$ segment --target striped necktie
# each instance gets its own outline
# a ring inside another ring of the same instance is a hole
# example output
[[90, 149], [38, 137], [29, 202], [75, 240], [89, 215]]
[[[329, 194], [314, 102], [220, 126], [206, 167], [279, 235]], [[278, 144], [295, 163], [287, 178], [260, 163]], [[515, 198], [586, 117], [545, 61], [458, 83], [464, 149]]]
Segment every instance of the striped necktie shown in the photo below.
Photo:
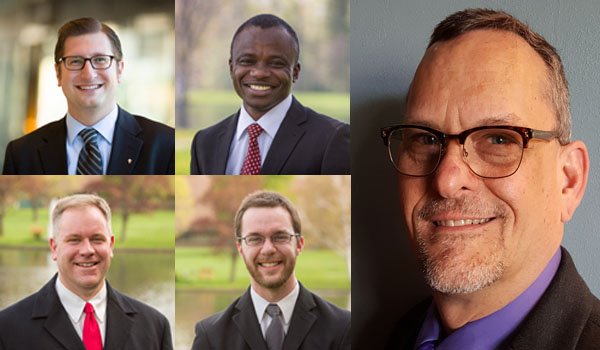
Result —
[[83, 139], [84, 145], [79, 154], [78, 162], [76, 172], [77, 175], [102, 175], [102, 157], [98, 146], [97, 139], [98, 131], [92, 128], [85, 128], [79, 134]]

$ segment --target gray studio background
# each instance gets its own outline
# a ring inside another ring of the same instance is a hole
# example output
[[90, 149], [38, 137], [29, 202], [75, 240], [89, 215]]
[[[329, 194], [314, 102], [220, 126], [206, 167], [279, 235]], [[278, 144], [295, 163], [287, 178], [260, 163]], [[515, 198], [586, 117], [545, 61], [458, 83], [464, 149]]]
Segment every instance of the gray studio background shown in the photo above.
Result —
[[542, 35], [557, 49], [563, 61], [570, 89], [573, 126], [571, 139], [581, 139], [586, 143], [590, 156], [590, 175], [585, 196], [571, 221], [566, 225], [563, 243], [573, 257], [579, 271], [594, 294], [600, 297], [600, 276], [597, 257], [600, 249], [599, 225], [600, 221], [600, 119], [600, 88], [598, 84], [600, 72], [600, 2], [592, 1], [538, 0], [523, 2], [505, 0], [487, 1], [447, 0], [393, 1], [376, 0], [372, 1], [351, 0], [351, 84], [353, 239], [353, 349], [376, 349], [381, 347], [395, 321], [427, 293], [400, 225], [397, 201], [396, 174], [387, 158], [386, 150], [378, 134], [380, 127], [398, 123], [404, 110], [404, 99], [413, 75], [424, 52], [434, 26], [449, 14], [470, 7], [484, 7], [503, 10], [513, 15]]

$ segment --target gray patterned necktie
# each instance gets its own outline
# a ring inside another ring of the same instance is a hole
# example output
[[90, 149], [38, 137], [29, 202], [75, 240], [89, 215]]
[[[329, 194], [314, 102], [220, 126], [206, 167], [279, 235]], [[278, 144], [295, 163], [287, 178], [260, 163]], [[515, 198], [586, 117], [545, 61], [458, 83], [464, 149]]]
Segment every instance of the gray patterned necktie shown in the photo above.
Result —
[[97, 141], [98, 131], [92, 128], [87, 128], [80, 131], [79, 135], [81, 135], [84, 141], [84, 145], [79, 154], [78, 162], [76, 172], [77, 175], [102, 175], [102, 159]]
[[283, 326], [281, 318], [281, 310], [277, 304], [269, 304], [266, 309], [267, 314], [272, 318], [271, 322], [266, 332], [265, 337], [266, 342], [268, 350], [281, 350], [283, 343], [285, 335]]

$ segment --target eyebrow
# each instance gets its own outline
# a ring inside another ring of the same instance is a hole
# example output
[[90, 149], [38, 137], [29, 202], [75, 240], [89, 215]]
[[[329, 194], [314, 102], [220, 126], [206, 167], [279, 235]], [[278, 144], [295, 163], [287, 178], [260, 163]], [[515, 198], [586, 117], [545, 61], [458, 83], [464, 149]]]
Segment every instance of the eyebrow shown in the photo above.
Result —
[[[517, 115], [513, 113], [508, 114], [488, 117], [478, 121], [474, 127], [483, 126], [498, 126], [503, 125], [520, 126], [524, 126], [524, 121]], [[423, 120], [413, 119], [419, 117], [408, 116], [403, 117], [403, 124], [408, 124], [429, 127], [438, 130], [440, 126], [436, 124], [429, 121]]]

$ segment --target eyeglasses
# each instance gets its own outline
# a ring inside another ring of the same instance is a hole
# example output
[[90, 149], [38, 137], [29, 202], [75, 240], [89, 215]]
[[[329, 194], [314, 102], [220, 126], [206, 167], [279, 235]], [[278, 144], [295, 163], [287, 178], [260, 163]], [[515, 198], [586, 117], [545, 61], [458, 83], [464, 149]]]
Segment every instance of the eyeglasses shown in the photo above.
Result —
[[[248, 246], [255, 247], [262, 246], [268, 237], [257, 234], [253, 234], [245, 237], [238, 237], [238, 242], [245, 241]], [[269, 237], [272, 244], [277, 245], [285, 245], [291, 242], [292, 237], [301, 235], [297, 233], [293, 234], [286, 234], [280, 233], [282, 234], [276, 234]]]
[[59, 62], [63, 62], [64, 65], [67, 70], [74, 71], [83, 70], [85, 65], [86, 61], [89, 61], [92, 67], [97, 70], [105, 70], [111, 67], [114, 56], [108, 55], [96, 55], [89, 58], [85, 58], [80, 56], [66, 56], [59, 59]]
[[443, 133], [431, 128], [415, 125], [396, 125], [381, 129], [381, 136], [388, 149], [390, 159], [397, 171], [404, 175], [418, 177], [427, 176], [435, 172], [441, 161], [449, 140], [456, 138], [462, 146], [462, 151], [463, 160], [476, 175], [485, 178], [501, 178], [513, 175], [518, 169], [522, 160], [523, 152], [531, 139], [550, 140], [557, 137], [553, 132], [543, 131], [523, 127], [509, 126], [482, 126], [466, 130], [456, 135]]

